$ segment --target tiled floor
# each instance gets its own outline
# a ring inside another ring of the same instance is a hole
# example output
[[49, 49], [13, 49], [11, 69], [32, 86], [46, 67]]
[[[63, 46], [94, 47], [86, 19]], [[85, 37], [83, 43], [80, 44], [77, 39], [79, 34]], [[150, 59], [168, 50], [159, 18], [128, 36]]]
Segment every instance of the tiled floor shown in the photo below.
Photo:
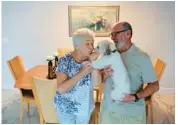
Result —
[[[25, 109], [27, 105], [24, 105], [24, 113], [23, 122], [21, 122], [19, 118], [20, 104], [20, 96], [18, 95], [18, 91], [14, 91], [6, 90], [4, 91], [2, 91], [2, 123], [5, 124], [39, 124], [39, 117], [36, 106], [34, 105], [30, 105], [30, 112], [28, 115]], [[154, 122], [154, 123], [159, 124], [167, 123], [168, 124], [175, 124], [175, 95], [174, 93], [168, 94], [163, 93], [159, 94], [159, 93], [154, 96], [153, 104]], [[97, 112], [99, 112], [99, 105], [95, 106], [97, 107]]]
[[20, 114], [20, 98], [16, 98], [16, 100], [14, 100], [7, 105], [5, 106], [3, 106], [2, 111], [2, 124], [39, 124], [39, 118], [36, 106], [34, 105], [30, 105], [30, 112], [28, 115], [27, 113], [25, 109], [26, 109], [26, 105], [24, 105], [24, 113], [23, 122], [20, 121], [19, 112]]
[[[23, 120], [21, 123], [20, 118], [20, 97], [18, 93], [18, 91], [7, 90], [3, 90], [5, 91], [2, 91], [2, 124], [38, 124], [40, 123], [39, 118], [39, 114], [38, 114], [36, 105], [30, 104], [30, 112], [29, 114], [26, 112], [27, 106], [28, 105], [24, 104], [24, 109]], [[98, 113], [99, 111], [99, 106], [97, 103], [96, 110]], [[94, 122], [93, 119], [89, 122], [92, 123]]]

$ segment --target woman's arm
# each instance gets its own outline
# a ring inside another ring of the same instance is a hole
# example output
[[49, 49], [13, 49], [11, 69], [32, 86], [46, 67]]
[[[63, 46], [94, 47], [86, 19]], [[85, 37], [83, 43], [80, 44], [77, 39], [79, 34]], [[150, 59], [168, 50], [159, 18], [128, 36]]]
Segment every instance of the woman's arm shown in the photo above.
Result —
[[88, 74], [91, 73], [92, 69], [92, 67], [90, 65], [86, 64], [81, 70], [80, 72], [75, 75], [71, 78], [69, 79], [67, 75], [66, 74], [62, 72], [58, 72], [56, 73], [57, 75], [57, 91], [59, 91], [61, 93], [65, 93], [72, 89], [75, 84], [83, 77]]

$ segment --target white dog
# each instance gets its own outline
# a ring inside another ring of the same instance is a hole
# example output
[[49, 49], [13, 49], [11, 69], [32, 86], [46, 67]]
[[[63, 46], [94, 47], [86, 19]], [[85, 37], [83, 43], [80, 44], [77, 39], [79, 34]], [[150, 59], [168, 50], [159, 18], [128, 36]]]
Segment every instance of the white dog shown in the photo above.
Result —
[[113, 70], [114, 71], [111, 77], [112, 77], [114, 84], [114, 88], [112, 92], [111, 93], [111, 98], [114, 100], [121, 101], [123, 99], [124, 95], [124, 93], [128, 93], [129, 94], [131, 92], [130, 87], [130, 81], [127, 70], [121, 58], [120, 53], [116, 51], [116, 49], [115, 45], [107, 40], [103, 40], [97, 44], [97, 51], [100, 53], [98, 54], [102, 54], [102, 57], [98, 58], [100, 59], [92, 60], [92, 66], [97, 69], [102, 69], [109, 65], [111, 65], [111, 67]]

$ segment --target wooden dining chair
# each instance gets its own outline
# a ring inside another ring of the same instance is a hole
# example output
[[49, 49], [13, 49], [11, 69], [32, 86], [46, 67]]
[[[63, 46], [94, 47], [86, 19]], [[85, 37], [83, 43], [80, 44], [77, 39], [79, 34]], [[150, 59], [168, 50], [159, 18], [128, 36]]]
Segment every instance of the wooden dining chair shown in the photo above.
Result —
[[55, 86], [55, 84], [50, 80], [43, 79], [36, 77], [32, 77], [33, 88], [32, 88], [34, 95], [35, 100], [37, 101], [37, 105], [38, 111], [39, 111], [41, 115], [42, 113], [40, 120], [40, 124], [55, 123], [59, 123], [58, 120], [57, 114], [53, 104], [53, 100], [55, 95], [57, 86]]
[[[158, 58], [156, 58], [154, 62], [154, 67], [157, 77], [157, 78], [159, 82], [163, 74], [164, 70], [166, 66], [166, 63], [160, 59]], [[153, 124], [153, 112], [152, 103], [154, 94], [149, 97], [145, 98], [146, 104], [146, 109], [147, 119], [147, 123], [149, 123]]]
[[72, 51], [72, 49], [60, 48], [57, 49], [58, 55], [58, 57], [61, 58], [62, 57], [67, 53]]
[[[13, 76], [15, 81], [16, 81], [26, 72], [24, 66], [21, 56], [15, 56], [15, 57], [7, 61], [8, 66]], [[27, 105], [27, 113], [29, 113], [30, 105], [31, 104], [36, 104], [36, 102], [33, 96], [32, 90], [30, 90], [20, 89], [21, 100], [20, 105], [20, 119], [22, 122], [23, 118], [23, 105], [26, 101]]]
[[99, 118], [100, 106], [102, 100], [103, 90], [103, 83], [100, 83], [97, 88], [96, 86], [93, 91], [94, 91], [93, 96], [94, 96], [95, 106], [95, 107], [91, 115], [90, 121], [89, 124], [98, 124], [99, 120], [98, 122]]

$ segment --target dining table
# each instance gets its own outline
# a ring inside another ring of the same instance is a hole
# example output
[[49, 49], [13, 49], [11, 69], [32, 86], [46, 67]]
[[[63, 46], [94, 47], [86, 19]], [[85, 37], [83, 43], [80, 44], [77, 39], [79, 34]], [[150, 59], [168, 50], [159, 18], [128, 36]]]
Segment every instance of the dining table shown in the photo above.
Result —
[[[45, 79], [52, 80], [52, 83], [57, 86], [57, 81], [56, 77], [55, 79], [49, 79], [47, 78], [48, 70], [48, 65], [37, 65], [33, 67], [28, 70], [17, 80], [16, 81], [14, 85], [14, 88], [17, 88], [22, 90], [22, 94], [24, 90], [24, 93], [28, 93], [32, 95], [33, 95], [32, 92], [33, 83], [32, 81], [32, 77], [39, 77], [41, 79]], [[96, 94], [95, 101], [98, 101], [99, 99], [99, 89], [100, 91], [99, 87], [94, 87], [94, 91], [96, 91]]]
[[[15, 88], [21, 89], [32, 90], [32, 89], [33, 85], [32, 87], [31, 77], [38, 77], [42, 79], [47, 79], [47, 77], [46, 77], [48, 73], [48, 66], [46, 65], [38, 65], [33, 67], [27, 71], [15, 82], [14, 87]], [[51, 80], [55, 83], [57, 83], [57, 80], [55, 79], [48, 79]]]

